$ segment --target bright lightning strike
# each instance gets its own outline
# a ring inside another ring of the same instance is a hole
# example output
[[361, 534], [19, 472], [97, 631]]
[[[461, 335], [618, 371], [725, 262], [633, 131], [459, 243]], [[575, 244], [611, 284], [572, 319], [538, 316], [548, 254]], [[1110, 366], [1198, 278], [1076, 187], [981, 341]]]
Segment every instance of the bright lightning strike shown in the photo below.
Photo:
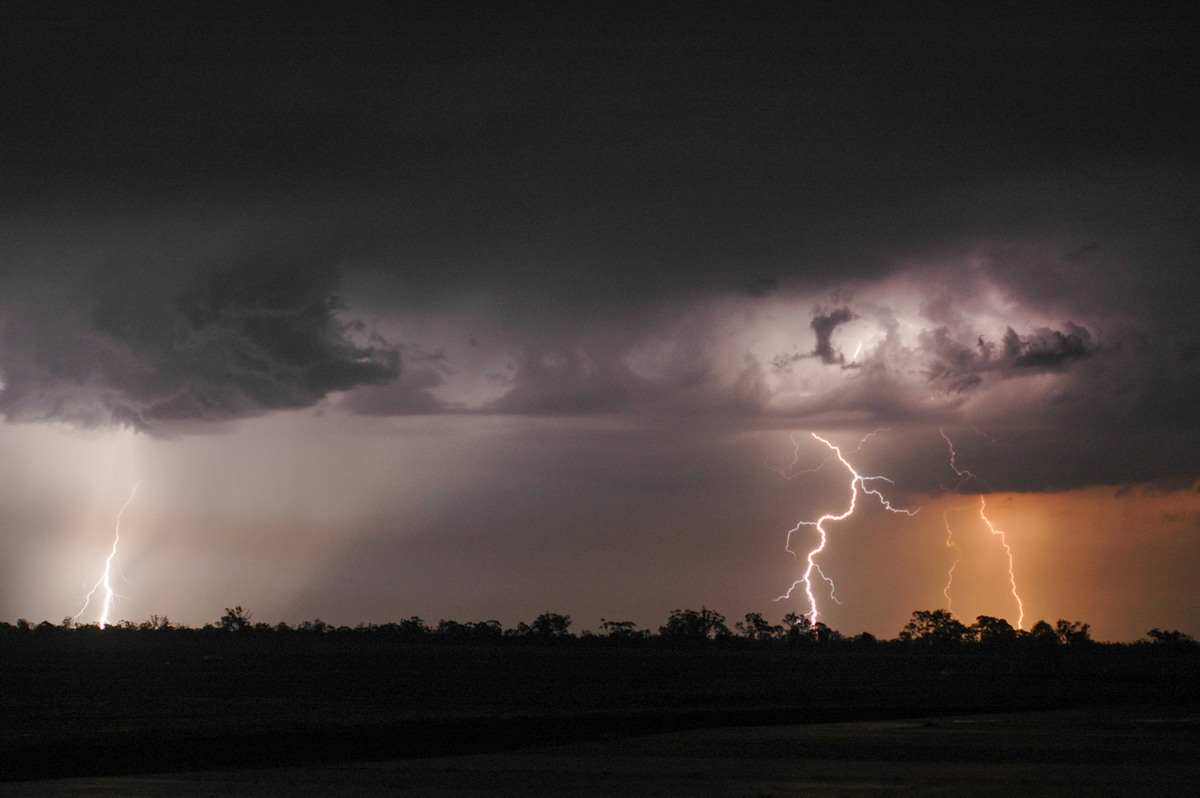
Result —
[[1024, 610], [1022, 601], [1016, 587], [1014, 561], [1012, 550], [1003, 531], [996, 529], [986, 514], [986, 502], [984, 496], [980, 494], [980, 507], [979, 514], [991, 533], [999, 537], [1008, 559], [1008, 570], [1011, 592], [1017, 604], [1018, 610], [1017, 629], [1023, 629]]
[[98, 624], [102, 630], [109, 622], [109, 614], [112, 607], [113, 600], [116, 596], [111, 583], [111, 576], [112, 566], [117, 554], [120, 538], [120, 522], [123, 514], [133, 500], [140, 483], [140, 479], [134, 486], [128, 498], [117, 514], [113, 542], [110, 552], [106, 558], [102, 574], [100, 578], [88, 593], [80, 610], [74, 617], [77, 621], [88, 608], [93, 597], [98, 591], [102, 591], [103, 598], [102, 609]]
[[[991, 534], [998, 536], [1007, 556], [1010, 589], [1018, 610], [1017, 629], [1023, 629], [1024, 607], [1016, 585], [1014, 555], [1004, 532], [995, 528], [993, 523], [986, 514], [986, 501], [983, 492], [978, 494], [980, 502], [979, 515]], [[940, 433], [946, 442], [949, 450], [950, 465], [959, 479], [955, 486], [955, 490], [960, 490], [965, 483], [975, 481], [990, 489], [987, 482], [968, 470], [957, 467], [957, 454], [952, 441], [941, 428]], [[956, 556], [948, 572], [946, 585], [943, 592], [947, 601], [947, 610], [951, 605], [951, 590], [955, 570], [961, 557]], [[948, 509], [944, 515], [947, 534], [946, 547], [955, 549], [956, 555], [960, 554], [958, 547], [954, 542], [952, 528], [949, 521]]]
[[[849, 505], [846, 510], [838, 514], [829, 513], [814, 521], [801, 521], [787, 533], [785, 549], [795, 556], [792, 546], [792, 536], [803, 527], [814, 527], [817, 533], [817, 544], [809, 550], [805, 558], [806, 566], [802, 576], [794, 582], [785, 593], [774, 600], [779, 601], [790, 598], [802, 584], [809, 608], [806, 616], [814, 625], [819, 620], [820, 612], [813, 586], [814, 573], [829, 585], [829, 598], [840, 604], [836, 596], [834, 583], [820, 568], [815, 559], [826, 549], [828, 537], [827, 523], [845, 520], [855, 512], [860, 492], [876, 497], [884, 508], [890, 512], [912, 516], [918, 512], [893, 507], [878, 489], [871, 488], [867, 483], [878, 480], [893, 483], [891, 479], [881, 476], [864, 476], [859, 474], [847, 460], [841, 449], [815, 433], [809, 433], [833, 452], [834, 458], [828, 458], [815, 468], [802, 473], [808, 473], [818, 470], [828, 462], [835, 458], [844, 466], [851, 476], [849, 487], [851, 492]], [[881, 430], [876, 430], [861, 440], [856, 452], [872, 437]], [[799, 444], [793, 439], [798, 459]]]

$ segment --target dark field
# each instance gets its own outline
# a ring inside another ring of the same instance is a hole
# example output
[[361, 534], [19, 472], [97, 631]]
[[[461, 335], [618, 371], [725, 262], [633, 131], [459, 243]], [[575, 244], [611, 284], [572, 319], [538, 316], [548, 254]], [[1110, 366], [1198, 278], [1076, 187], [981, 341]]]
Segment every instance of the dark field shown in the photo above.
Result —
[[[666, 646], [651, 640], [617, 645], [594, 641], [454, 643], [325, 636], [303, 639], [198, 633], [26, 636], [0, 641], [0, 775], [5, 795], [83, 794], [388, 794], [528, 794], [559, 780], [558, 791], [570, 794], [857, 795], [894, 794], [906, 784], [953, 785], [968, 781], [1010, 790], [972, 794], [1073, 794], [1015, 788], [1015, 783], [1081, 785], [1079, 794], [1118, 794], [1126, 783], [1165, 789], [1196, 776], [1200, 750], [1198, 663], [1195, 647], [1093, 645], [1013, 652], [966, 646], [943, 652], [898, 645], [803, 647], [736, 645]], [[215, 774], [104, 781], [93, 777], [217, 770]], [[86, 778], [52, 785], [42, 779]]]

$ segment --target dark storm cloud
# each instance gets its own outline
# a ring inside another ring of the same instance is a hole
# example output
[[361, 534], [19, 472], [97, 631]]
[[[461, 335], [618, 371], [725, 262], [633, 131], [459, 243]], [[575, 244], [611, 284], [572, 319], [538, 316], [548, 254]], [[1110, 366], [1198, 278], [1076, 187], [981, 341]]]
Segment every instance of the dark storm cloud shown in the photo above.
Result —
[[120, 424], [152, 432], [167, 432], [256, 415], [273, 410], [309, 407], [331, 392], [391, 381], [399, 375], [399, 353], [338, 315], [342, 308], [336, 293], [339, 272], [328, 266], [269, 255], [200, 269], [181, 279], [166, 269], [120, 266], [99, 269], [64, 306], [59, 296], [36, 295], [27, 305], [8, 308], [0, 342], [0, 410], [9, 421], [61, 421], [88, 426]]
[[[178, 418], [224, 418], [310, 404], [329, 392], [351, 388], [341, 407], [372, 416], [470, 410], [540, 415], [698, 411], [805, 419], [824, 412], [884, 422], [950, 415], [990, 392], [1053, 377], [1055, 391], [1017, 412], [998, 399], [988, 411], [1002, 420], [1186, 418], [1195, 404], [1195, 366], [1163, 352], [1195, 349], [1196, 246], [1195, 147], [1187, 112], [1198, 81], [1185, 28], [1154, 15], [1047, 22], [1043, 18], [952, 19], [899, 10], [866, 23], [798, 12], [765, 21], [746, 11], [690, 16], [553, 13], [533, 20], [499, 11], [433, 11], [408, 4], [314, 17], [292, 12], [246, 20], [228, 12], [181, 26], [170, 20], [64, 22], [3, 30], [4, 106], [14, 109], [2, 158], [5, 208], [25, 209], [31, 196], [62, 205], [189, 207], [198, 194], [253, 196], [286, 217], [297, 196], [318, 197], [304, 224], [337, 258], [376, 270], [372, 315], [396, 321], [409, 369], [396, 381], [397, 363], [325, 305], [257, 317], [238, 303], [249, 288], [204, 289], [199, 282], [148, 292], [128, 280], [111, 296], [101, 284], [87, 313], [65, 311], [49, 326], [31, 308], [6, 313], [5, 400], [9, 416], [164, 425]], [[768, 306], [797, 317], [768, 352], [751, 352], [734, 325]], [[496, 358], [468, 357], [445, 332], [489, 328]], [[850, 301], [841, 289], [898, 280], [897, 295]], [[983, 253], [983, 276], [924, 268], [930, 261], [965, 262]], [[869, 322], [878, 328], [849, 365], [850, 329]], [[987, 329], [973, 327], [985, 288], [998, 294]], [[928, 296], [921, 320], [890, 306], [916, 293]], [[707, 307], [690, 326], [658, 308]], [[793, 405], [774, 403], [772, 382], [789, 378]], [[408, 333], [433, 318], [445, 321], [426, 337]], [[422, 360], [417, 352], [447, 346], [445, 360]], [[312, 297], [333, 295], [318, 269]], [[490, 390], [458, 390], [474, 376]]]
[[853, 319], [854, 315], [847, 305], [825, 313], [819, 308], [815, 309], [810, 326], [817, 338], [814, 347], [810, 353], [781, 353], [771, 358], [771, 367], [776, 373], [789, 371], [791, 364], [808, 357], [816, 358], [826, 365], [835, 365], [846, 366], [846, 360], [843, 353], [835, 349], [832, 343], [832, 336], [837, 327]]
[[600, 360], [579, 349], [558, 349], [524, 353], [516, 367], [511, 388], [499, 399], [491, 403], [488, 409], [496, 412], [522, 414], [551, 415], [621, 411], [629, 407], [636, 392], [636, 377], [607, 353]]
[[1189, 149], [1185, 111], [1174, 98], [1188, 94], [1187, 37], [1167, 21], [1128, 27], [1119, 18], [1050, 23], [1040, 18], [957, 20], [897, 10], [867, 21], [772, 7], [770, 14], [732, 8], [677, 18], [665, 11], [536, 13], [406, 2], [316, 13], [272, 6], [140, 19], [70, 18], [3, 26], [3, 107], [12, 109], [0, 157], [10, 195], [85, 192], [105, 200], [145, 188], [162, 193], [253, 188], [290, 193], [299, 185], [373, 194], [352, 247], [401, 260], [419, 294], [436, 296], [465, 283], [498, 289], [519, 282], [585, 307], [706, 289], [760, 292], [798, 279], [880, 275], [894, 252], [926, 238], [928, 221], [919, 214], [949, 184], [1088, 168], [1096, 159], [1133, 149], [1170, 155]]
[[1004, 358], [1010, 361], [1014, 369], [1056, 368], [1070, 361], [1090, 356], [1097, 350], [1088, 330], [1068, 321], [1066, 333], [1044, 327], [1025, 337], [1020, 336], [1009, 326], [1003, 338]]
[[[340, 407], [354, 414], [369, 416], [418, 415], [442, 413], [450, 409], [444, 402], [435, 397], [432, 391], [443, 385], [447, 371], [451, 370], [445, 363], [446, 357], [440, 353], [430, 354], [405, 352], [403, 371], [387, 384], [362, 387], [347, 394], [340, 402]], [[404, 352], [402, 347], [395, 347], [397, 356]]]
[[833, 310], [826, 314], [816, 313], [810, 325], [816, 335], [816, 344], [813, 350], [812, 355], [828, 365], [844, 365], [845, 361], [844, 355], [832, 347], [832, 336], [837, 327], [853, 318], [853, 314], [848, 307], [841, 307]]
[[981, 384], [984, 373], [999, 372], [1003, 377], [1020, 376], [1041, 371], [1057, 371], [1074, 361], [1093, 356], [1098, 348], [1090, 332], [1081, 326], [1067, 321], [1065, 332], [1045, 327], [1037, 328], [1029, 335], [1021, 336], [1009, 326], [998, 344], [978, 336], [975, 347], [969, 347], [955, 339], [945, 326], [921, 332], [918, 343], [931, 362], [925, 371], [930, 381], [938, 382], [957, 392], [967, 391]]

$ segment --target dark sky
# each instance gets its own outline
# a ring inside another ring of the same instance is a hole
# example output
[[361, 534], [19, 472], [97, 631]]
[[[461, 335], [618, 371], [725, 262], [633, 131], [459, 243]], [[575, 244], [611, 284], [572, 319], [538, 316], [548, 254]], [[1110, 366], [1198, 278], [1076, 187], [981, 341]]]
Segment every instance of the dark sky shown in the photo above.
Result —
[[[1018, 578], [1036, 617], [1080, 616], [1104, 635], [1130, 640], [1155, 625], [1197, 630], [1200, 610], [1189, 586], [1200, 557], [1197, 446], [1200, 441], [1200, 295], [1194, 14], [1100, 6], [1079, 15], [897, 8], [873, 18], [860, 9], [804, 11], [783, 4], [602, 6], [583, 13], [542, 5], [365, 4], [338, 10], [224, 3], [107, 9], [9, 5], [0, 15], [0, 405], [8, 454], [0, 514], [0, 617], [72, 615], [132, 483], [144, 481], [127, 515], [126, 614], [204, 622], [237, 602], [273, 619], [522, 618], [547, 610], [573, 613], [582, 627], [623, 615], [656, 626], [673, 607], [705, 603], [731, 615], [807, 609], [771, 603], [803, 566], [782, 549], [791, 526], [841, 509], [849, 486], [779, 469], [815, 467], [829, 450], [792, 446], [814, 430], [850, 451], [872, 429], [888, 427], [851, 457], [893, 479], [898, 499], [927, 508], [909, 521], [872, 509], [858, 530], [833, 533], [822, 567], [852, 586], [821, 614], [830, 625], [893, 636], [911, 611], [945, 604], [946, 523], [979, 492], [1008, 507]], [[1014, 614], [984, 572], [953, 609], [964, 617]], [[980, 484], [959, 490], [939, 428], [961, 443]]]

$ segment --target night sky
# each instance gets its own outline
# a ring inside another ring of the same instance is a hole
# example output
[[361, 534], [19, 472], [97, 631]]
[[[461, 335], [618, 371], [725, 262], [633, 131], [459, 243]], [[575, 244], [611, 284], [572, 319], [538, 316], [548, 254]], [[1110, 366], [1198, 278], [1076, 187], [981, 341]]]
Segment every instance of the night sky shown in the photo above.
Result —
[[869, 495], [830, 534], [818, 564], [837, 590], [816, 579], [821, 619], [839, 631], [894, 637], [914, 610], [945, 607], [948, 570], [956, 561], [949, 607], [961, 618], [1018, 616], [1001, 541], [982, 525], [979, 495], [1010, 546], [1027, 629], [1036, 619], [1088, 621], [1097, 639], [1136, 640], [1153, 626], [1200, 634], [1200, 259], [1200, 153], [1192, 111], [1200, 92], [1194, 18], [1156, 13], [947, 17], [909, 7], [878, 16], [764, 4], [745, 7], [599, 4], [588, 14], [526, 4], [360, 4], [317, 14], [257, 5], [179, 4], [168, 14], [5, 7], [0, 33], [0, 619], [59, 620], [77, 613], [111, 546], [118, 511], [139, 485], [121, 520], [116, 618], [210, 622], [238, 603], [264, 621], [529, 620], [545, 610], [572, 615], [575, 631], [626, 618], [655, 629], [674, 608], [707, 606], [725, 614], [808, 612], [803, 595], [775, 602], [801, 574], [814, 531], [794, 525], [847, 509], [851, 479], [812, 432], [832, 441], [893, 505], [920, 512], [892, 515]]

